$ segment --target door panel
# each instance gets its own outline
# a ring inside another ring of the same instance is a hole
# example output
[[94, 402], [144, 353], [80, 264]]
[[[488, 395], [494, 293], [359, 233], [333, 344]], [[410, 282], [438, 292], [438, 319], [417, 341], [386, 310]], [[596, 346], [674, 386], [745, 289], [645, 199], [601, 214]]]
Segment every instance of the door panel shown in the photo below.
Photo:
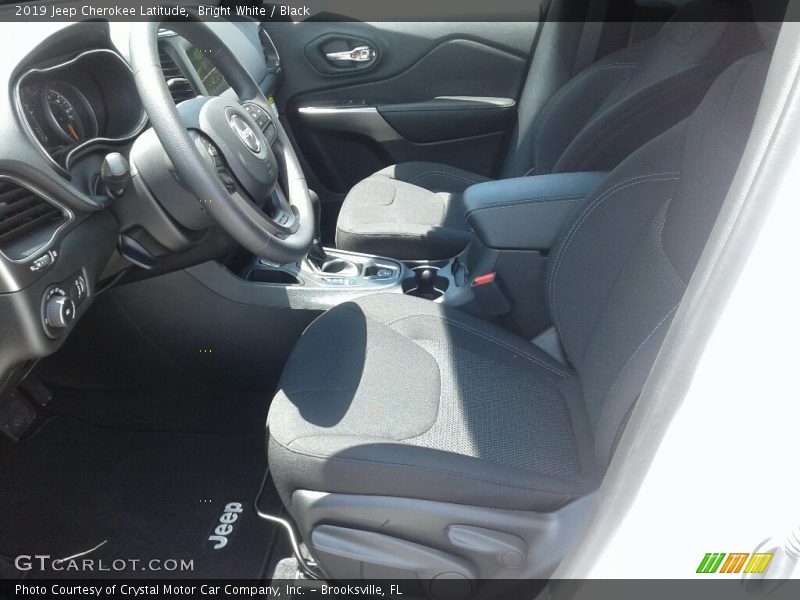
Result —
[[308, 61], [320, 74], [337, 76], [342, 75], [351, 76], [355, 73], [361, 73], [370, 70], [378, 64], [381, 54], [375, 43], [367, 39], [347, 34], [331, 33], [311, 41], [305, 48], [305, 56]]
[[270, 23], [266, 27], [281, 55], [284, 76], [277, 102], [304, 160], [310, 183], [325, 201], [338, 201], [360, 179], [389, 164], [412, 160], [434, 160], [491, 176], [497, 169], [507, 134], [515, 119], [515, 108], [526, 72], [537, 24], [533, 23], [392, 23], [318, 22], [314, 23]]
[[377, 106], [377, 111], [383, 118], [402, 138], [414, 143], [425, 143], [440, 142], [504, 131], [510, 126], [516, 104], [513, 99], [475, 96], [439, 96], [429, 101], [402, 103], [390, 103]]

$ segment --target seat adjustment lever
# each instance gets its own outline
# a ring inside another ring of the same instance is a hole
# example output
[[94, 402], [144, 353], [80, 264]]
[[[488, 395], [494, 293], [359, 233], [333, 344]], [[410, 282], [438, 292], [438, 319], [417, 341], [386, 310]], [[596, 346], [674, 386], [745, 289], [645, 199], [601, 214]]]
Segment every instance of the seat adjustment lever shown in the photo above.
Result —
[[329, 525], [321, 525], [314, 528], [311, 534], [311, 545], [316, 556], [324, 563], [323, 556], [327, 556], [329, 560], [347, 559], [345, 563], [357, 568], [350, 575], [356, 578], [370, 573], [370, 565], [377, 574], [383, 569], [391, 569], [393, 573], [402, 572], [415, 573], [421, 580], [430, 581], [432, 586], [429, 592], [435, 597], [436, 582], [445, 579], [452, 584], [453, 580], [461, 581], [467, 597], [477, 576], [475, 568], [467, 561], [457, 556], [426, 546], [390, 536], [374, 532]]

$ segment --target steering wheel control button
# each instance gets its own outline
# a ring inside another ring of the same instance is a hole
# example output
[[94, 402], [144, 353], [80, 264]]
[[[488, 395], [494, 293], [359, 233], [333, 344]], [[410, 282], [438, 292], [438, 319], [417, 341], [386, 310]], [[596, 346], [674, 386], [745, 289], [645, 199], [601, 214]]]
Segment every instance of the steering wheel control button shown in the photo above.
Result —
[[265, 135], [269, 144], [273, 145], [277, 137], [277, 130], [272, 120], [272, 118], [266, 110], [254, 104], [245, 104], [244, 108], [257, 124]]
[[208, 153], [212, 158], [217, 166], [222, 166], [222, 160], [220, 156], [219, 152], [215, 146], [209, 142], [206, 141], [205, 145]]
[[212, 143], [202, 136], [198, 136], [198, 140], [200, 145], [211, 158], [216, 168], [224, 167], [224, 164], [219, 151]]
[[243, 106], [248, 113], [255, 121], [262, 130], [266, 132], [267, 128], [272, 125], [271, 118], [267, 112], [267, 111], [254, 104], [247, 104]]
[[222, 169], [218, 173], [220, 179], [225, 187], [230, 194], [236, 191], [236, 186], [235, 181], [232, 175], [227, 170]]
[[68, 296], [56, 294], [47, 301], [45, 314], [46, 324], [52, 328], [61, 329], [65, 328], [74, 320], [76, 309], [74, 302]]

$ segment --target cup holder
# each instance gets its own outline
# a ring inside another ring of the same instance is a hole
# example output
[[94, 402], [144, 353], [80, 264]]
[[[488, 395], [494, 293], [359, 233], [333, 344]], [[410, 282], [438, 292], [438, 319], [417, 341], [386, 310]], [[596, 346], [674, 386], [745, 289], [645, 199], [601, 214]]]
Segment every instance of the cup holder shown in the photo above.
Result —
[[357, 264], [351, 261], [338, 258], [326, 260], [320, 269], [322, 273], [346, 276], [355, 276], [359, 274], [360, 270]]
[[436, 300], [442, 297], [446, 291], [449, 285], [449, 279], [438, 274], [439, 270], [437, 267], [425, 266], [418, 266], [413, 269], [414, 276], [403, 281], [403, 293], [409, 295], [431, 300]]
[[286, 285], [296, 285], [300, 283], [299, 279], [291, 273], [283, 270], [263, 269], [252, 269], [245, 280], [253, 282]]

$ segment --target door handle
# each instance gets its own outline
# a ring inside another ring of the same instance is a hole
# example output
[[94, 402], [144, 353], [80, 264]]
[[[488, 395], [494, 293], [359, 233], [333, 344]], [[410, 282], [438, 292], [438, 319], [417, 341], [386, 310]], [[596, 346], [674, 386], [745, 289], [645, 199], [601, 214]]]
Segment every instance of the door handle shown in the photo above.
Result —
[[326, 57], [330, 62], [337, 63], [365, 63], [374, 60], [376, 56], [376, 51], [372, 48], [368, 46], [359, 46], [351, 50], [326, 53]]

